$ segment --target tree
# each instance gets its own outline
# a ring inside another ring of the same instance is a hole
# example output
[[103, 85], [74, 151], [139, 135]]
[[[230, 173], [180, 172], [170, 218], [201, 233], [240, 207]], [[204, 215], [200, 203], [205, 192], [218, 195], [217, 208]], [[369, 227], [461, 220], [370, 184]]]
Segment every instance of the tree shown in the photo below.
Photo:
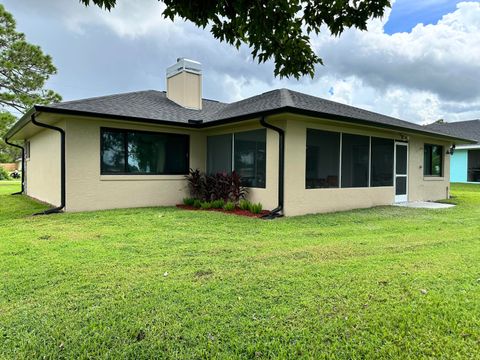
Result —
[[46, 104], [60, 101], [62, 97], [53, 91], [44, 89], [45, 83], [51, 75], [56, 74], [56, 69], [52, 63], [51, 57], [44, 54], [39, 46], [33, 45], [26, 42], [25, 35], [16, 31], [16, 24], [12, 15], [5, 10], [4, 6], [0, 4], [0, 108], [7, 110], [14, 109], [19, 112], [23, 112], [29, 108], [36, 104]]
[[[366, 31], [368, 19], [382, 17], [386, 8], [391, 6], [390, 0], [229, 0], [223, 1], [159, 0], [165, 3], [164, 17], [174, 20], [175, 16], [192, 22], [199, 27], [204, 28], [211, 24], [211, 32], [215, 38], [239, 48], [243, 42], [252, 49], [252, 56], [260, 63], [273, 58], [275, 66], [274, 76], [298, 78], [304, 74], [313, 77], [316, 64], [323, 64], [322, 59], [314, 53], [310, 43], [310, 36], [328, 29], [332, 35], [338, 36], [347, 28], [354, 27]], [[116, 6], [117, 0], [79, 0], [87, 6], [92, 3], [109, 11]]]
[[52, 63], [51, 57], [44, 54], [39, 47], [26, 42], [25, 35], [16, 31], [16, 24], [12, 15], [5, 10], [4, 6], [0, 4], [0, 162], [12, 162], [21, 155], [19, 149], [9, 146], [4, 142], [4, 138], [10, 126], [15, 122], [16, 118], [9, 111], [23, 112], [36, 104], [45, 104], [60, 101], [62, 97], [53, 91], [44, 89], [45, 83], [51, 75], [56, 74], [56, 69]]
[[4, 141], [4, 137], [11, 125], [16, 121], [16, 117], [7, 112], [0, 112], [0, 163], [7, 163], [15, 161], [20, 155], [20, 149], [7, 145]]

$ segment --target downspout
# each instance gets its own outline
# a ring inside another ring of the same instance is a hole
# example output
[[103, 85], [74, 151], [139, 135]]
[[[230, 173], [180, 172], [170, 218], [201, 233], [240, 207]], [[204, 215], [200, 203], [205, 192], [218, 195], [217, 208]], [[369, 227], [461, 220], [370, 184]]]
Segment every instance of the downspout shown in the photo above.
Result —
[[285, 141], [285, 131], [278, 127], [272, 125], [266, 122], [265, 116], [261, 116], [260, 123], [263, 127], [276, 131], [279, 135], [279, 161], [278, 184], [278, 206], [267, 214], [261, 218], [268, 219], [272, 219], [284, 216], [283, 215], [284, 203], [284, 167], [285, 153], [284, 149]]
[[66, 190], [65, 186], [66, 178], [65, 153], [65, 132], [62, 128], [42, 123], [36, 121], [35, 113], [31, 115], [31, 120], [34, 125], [59, 132], [61, 136], [61, 202], [60, 206], [37, 213], [33, 215], [47, 215], [55, 213], [60, 213], [65, 208], [66, 198]]
[[13, 193], [10, 195], [20, 195], [24, 193], [25, 187], [25, 179], [24, 175], [25, 171], [25, 150], [22, 146], [11, 143], [7, 137], [5, 137], [4, 141], [6, 142], [5, 143], [13, 147], [20, 148], [22, 152], [22, 163], [21, 186], [21, 190], [22, 191]]

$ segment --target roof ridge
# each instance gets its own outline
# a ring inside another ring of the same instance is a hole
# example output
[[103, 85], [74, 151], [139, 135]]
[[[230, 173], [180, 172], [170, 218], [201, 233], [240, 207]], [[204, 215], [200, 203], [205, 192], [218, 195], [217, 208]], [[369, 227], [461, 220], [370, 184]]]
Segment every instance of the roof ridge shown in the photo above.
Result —
[[422, 126], [422, 125], [405, 120], [395, 117], [388, 115], [386, 115], [382, 113], [376, 112], [352, 105], [340, 102], [327, 99], [317, 96], [308, 94], [293, 90], [287, 89], [289, 92], [291, 97], [291, 93], [298, 94], [301, 96], [306, 96], [319, 100], [329, 103], [336, 106], [340, 105], [362, 112], [374, 115], [380, 115], [384, 117], [405, 123], [409, 125]]
[[294, 107], [295, 105], [289, 89], [287, 88], [281, 88], [280, 90], [279, 88], [281, 99], [281, 103], [285, 105], [285, 106]]
[[153, 92], [157, 92], [162, 93], [162, 91], [154, 90], [139, 90], [137, 91], [127, 92], [108, 95], [104, 95], [86, 98], [84, 98], [76, 100], [64, 101], [56, 103], [50, 104], [54, 106], [56, 105], [71, 104], [81, 102], [95, 100], [103, 99], [107, 98], [111, 98], [119, 96], [129, 95], [142, 93]]

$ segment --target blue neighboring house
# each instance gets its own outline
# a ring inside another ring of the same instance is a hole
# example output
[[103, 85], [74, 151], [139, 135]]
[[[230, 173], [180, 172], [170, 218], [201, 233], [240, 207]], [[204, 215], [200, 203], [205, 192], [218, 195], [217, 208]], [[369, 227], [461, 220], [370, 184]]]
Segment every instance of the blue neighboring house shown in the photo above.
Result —
[[425, 126], [429, 129], [468, 139], [476, 140], [478, 144], [458, 145], [456, 147], [454, 153], [451, 157], [450, 170], [450, 182], [473, 183], [480, 183], [480, 119], [475, 120], [463, 121], [450, 123], [444, 122], [438, 122]]

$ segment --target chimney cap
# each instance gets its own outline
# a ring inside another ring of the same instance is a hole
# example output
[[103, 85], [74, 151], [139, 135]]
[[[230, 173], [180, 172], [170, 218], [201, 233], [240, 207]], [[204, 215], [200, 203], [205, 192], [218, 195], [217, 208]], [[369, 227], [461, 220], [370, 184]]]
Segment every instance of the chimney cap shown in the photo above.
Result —
[[201, 63], [196, 61], [184, 58], [177, 58], [177, 63], [167, 68], [166, 72], [167, 74], [167, 78], [171, 77], [175, 75], [184, 71], [189, 72], [196, 74], [201, 74], [202, 70], [202, 68]]

